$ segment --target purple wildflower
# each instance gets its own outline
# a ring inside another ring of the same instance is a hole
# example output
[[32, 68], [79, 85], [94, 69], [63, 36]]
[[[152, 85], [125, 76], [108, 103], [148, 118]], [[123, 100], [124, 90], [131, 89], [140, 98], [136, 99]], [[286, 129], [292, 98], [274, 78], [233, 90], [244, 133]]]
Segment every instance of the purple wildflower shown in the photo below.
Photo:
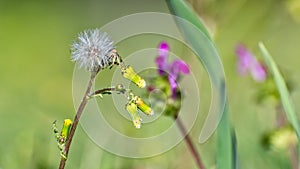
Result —
[[167, 42], [161, 42], [158, 47], [158, 55], [156, 59], [156, 63], [158, 67], [158, 73], [161, 75], [165, 74], [168, 69], [167, 57], [169, 53], [169, 46]]
[[265, 66], [261, 63], [257, 61], [257, 63], [256, 61], [253, 65], [253, 68], [251, 72], [251, 74], [254, 80], [258, 82], [264, 82], [266, 80], [267, 74], [267, 70]]
[[190, 69], [188, 65], [182, 60], [178, 59], [174, 60], [170, 65], [167, 61], [167, 57], [169, 53], [169, 46], [167, 42], [161, 42], [158, 47], [158, 55], [156, 59], [156, 63], [158, 67], [158, 71], [159, 75], [168, 75], [168, 79], [172, 93], [172, 97], [176, 97], [176, 90], [178, 86], [176, 81], [178, 78], [180, 73], [183, 74], [188, 74], [190, 73]]
[[257, 82], [261, 82], [265, 81], [267, 74], [265, 66], [256, 59], [256, 58], [244, 45], [240, 44], [236, 46], [236, 50], [235, 51], [238, 58], [237, 68], [239, 73], [242, 75], [246, 75], [249, 71], [251, 74], [253, 79]]

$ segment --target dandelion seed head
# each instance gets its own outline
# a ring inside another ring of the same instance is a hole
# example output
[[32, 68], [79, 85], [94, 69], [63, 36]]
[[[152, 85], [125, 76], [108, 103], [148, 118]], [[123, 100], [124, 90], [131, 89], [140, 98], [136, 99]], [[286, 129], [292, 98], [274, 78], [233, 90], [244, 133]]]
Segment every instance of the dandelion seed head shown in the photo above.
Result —
[[87, 30], [83, 32], [79, 33], [78, 39], [72, 44], [71, 49], [71, 60], [78, 63], [80, 68], [83, 67], [87, 70], [90, 71], [97, 71], [101, 69], [103, 69], [112, 65], [113, 63], [113, 57], [111, 57], [110, 52], [115, 48], [113, 44], [113, 42], [110, 38], [107, 33], [103, 33], [98, 29], [95, 29], [91, 30]]

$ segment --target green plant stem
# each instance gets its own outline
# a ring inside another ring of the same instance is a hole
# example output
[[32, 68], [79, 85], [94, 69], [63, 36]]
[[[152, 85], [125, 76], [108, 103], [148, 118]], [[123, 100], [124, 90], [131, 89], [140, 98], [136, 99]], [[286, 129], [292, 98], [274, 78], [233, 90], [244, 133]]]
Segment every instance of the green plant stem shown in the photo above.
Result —
[[184, 125], [181, 120], [177, 115], [174, 115], [173, 117], [177, 124], [181, 133], [184, 137], [185, 141], [188, 146], [191, 153], [199, 169], [205, 169], [205, 168], [202, 162], [199, 154], [196, 149], [196, 148], [191, 139], [184, 126]]
[[299, 169], [298, 166], [299, 166], [298, 162], [299, 164], [298, 159], [298, 152], [297, 148], [296, 148], [292, 146], [293, 147], [289, 147], [288, 152], [289, 150], [289, 155], [291, 163], [292, 169]]
[[[92, 72], [90, 78], [86, 91], [81, 102], [76, 114], [68, 137], [66, 143], [65, 152], [66, 150], [66, 157], [68, 157], [68, 155], [71, 143], [76, 129], [79, 122], [79, 120], [84, 109], [87, 103], [89, 94], [90, 94], [91, 89], [96, 76], [98, 72]], [[66, 161], [67, 159], [62, 157], [60, 161], [59, 169], [64, 169], [65, 167]]]

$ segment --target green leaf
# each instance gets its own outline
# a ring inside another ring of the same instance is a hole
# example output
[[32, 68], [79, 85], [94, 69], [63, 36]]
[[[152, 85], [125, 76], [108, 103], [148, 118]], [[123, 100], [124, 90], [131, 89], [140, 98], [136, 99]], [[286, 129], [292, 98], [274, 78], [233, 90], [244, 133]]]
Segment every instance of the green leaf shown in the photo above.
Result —
[[199, 140], [201, 143], [206, 141], [213, 133], [216, 129], [219, 122], [220, 122], [225, 105], [226, 99], [226, 94], [224, 73], [223, 66], [221, 62], [220, 57], [208, 33], [208, 32], [203, 24], [189, 7], [183, 0], [167, 0], [167, 3], [172, 13], [179, 17], [174, 17], [177, 25], [186, 41], [195, 52], [202, 63], [208, 74], [210, 78], [212, 85], [212, 102], [211, 109], [206, 119], [202, 130], [200, 136]]
[[171, 13], [179, 17], [174, 17], [175, 20], [182, 34], [186, 41], [191, 47], [197, 55], [200, 60], [208, 73], [212, 84], [212, 106], [210, 111], [205, 122], [202, 130], [200, 134], [199, 142], [202, 143], [208, 139], [216, 129], [219, 123], [218, 132], [218, 156], [217, 163], [218, 168], [227, 169], [233, 168], [234, 161], [233, 155], [237, 154], [232, 151], [236, 148], [233, 144], [233, 138], [230, 127], [229, 113], [227, 108], [225, 108], [227, 95], [226, 96], [225, 77], [223, 67], [220, 57], [214, 44], [205, 26], [199, 19], [197, 16], [183, 0], [166, 0]]
[[236, 144], [235, 135], [231, 133], [231, 128], [229, 122], [229, 114], [227, 106], [226, 106], [224, 111], [223, 116], [218, 128], [217, 135], [217, 168], [220, 169], [226, 169], [237, 168], [235, 167], [234, 167], [236, 163]]
[[232, 151], [231, 150], [232, 154], [232, 159], [233, 165], [232, 163], [232, 168], [237, 169], [238, 167], [238, 159], [237, 144], [236, 134], [233, 128], [231, 131], [231, 137], [232, 135], [231, 139]]
[[192, 23], [198, 28], [211, 40], [209, 33], [205, 27], [199, 19], [200, 19], [192, 10], [186, 2], [182, 0], [166, 0], [167, 3], [170, 11], [171, 11], [171, 13], [175, 15], [185, 19]]
[[300, 137], [300, 131], [299, 122], [296, 113], [292, 104], [292, 101], [286, 84], [284, 79], [272, 57], [269, 53], [265, 47], [263, 43], [259, 43], [259, 47], [262, 53], [264, 59], [268, 67], [272, 73], [278, 90], [280, 95], [280, 97], [282, 104], [287, 116], [289, 122], [291, 123], [297, 134], [298, 140]]

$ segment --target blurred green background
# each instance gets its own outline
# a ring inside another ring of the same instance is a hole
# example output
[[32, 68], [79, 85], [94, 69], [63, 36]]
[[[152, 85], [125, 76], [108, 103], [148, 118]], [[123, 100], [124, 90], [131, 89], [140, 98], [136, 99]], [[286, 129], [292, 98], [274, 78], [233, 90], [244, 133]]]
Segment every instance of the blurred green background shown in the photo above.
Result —
[[[62, 122], [64, 118], [74, 118], [74, 108], [72, 100], [72, 77], [74, 65], [70, 60], [70, 46], [78, 33], [85, 29], [92, 28], [98, 28], [122, 16], [139, 12], [169, 12], [165, 2], [161, 0], [132, 0], [42, 1], [34, 0], [20, 1], [0, 0], [0, 132], [0, 169], [44, 169], [57, 168], [60, 158], [51, 127], [54, 120]], [[298, 87], [300, 81], [299, 77], [300, 52], [299, 48], [300, 40], [300, 2], [296, 0], [233, 0], [229, 1], [213, 0], [190, 0], [191, 4], [211, 30], [223, 61], [226, 75], [232, 124], [235, 128], [237, 136], [239, 166], [246, 169], [259, 168], [291, 168], [290, 162], [286, 153], [267, 151], [261, 147], [260, 140], [262, 133], [274, 126], [275, 120], [274, 106], [269, 102], [260, 106], [255, 103], [254, 96], [258, 86], [249, 77], [243, 78], [236, 73], [236, 58], [234, 52], [235, 45], [239, 42], [245, 43], [253, 52], [259, 56], [257, 42], [263, 41], [279, 65], [295, 83], [296, 88], [292, 95], [295, 104], [296, 110], [300, 110], [300, 93]], [[79, 127], [76, 133], [67, 164], [67, 168], [91, 169], [95, 168], [108, 169], [155, 169], [196, 168], [194, 162], [184, 142], [167, 152], [156, 157], [144, 159], [131, 159], [116, 156], [102, 150], [87, 137], [83, 130]], [[214, 135], [206, 144], [197, 145], [207, 168], [214, 168], [216, 148]], [[199, 125], [195, 125], [191, 132], [195, 144], [205, 116], [201, 115], [197, 121]], [[207, 75], [202, 75], [200, 90], [209, 94], [209, 84]], [[206, 96], [200, 105], [204, 110], [208, 110], [210, 102]]]

